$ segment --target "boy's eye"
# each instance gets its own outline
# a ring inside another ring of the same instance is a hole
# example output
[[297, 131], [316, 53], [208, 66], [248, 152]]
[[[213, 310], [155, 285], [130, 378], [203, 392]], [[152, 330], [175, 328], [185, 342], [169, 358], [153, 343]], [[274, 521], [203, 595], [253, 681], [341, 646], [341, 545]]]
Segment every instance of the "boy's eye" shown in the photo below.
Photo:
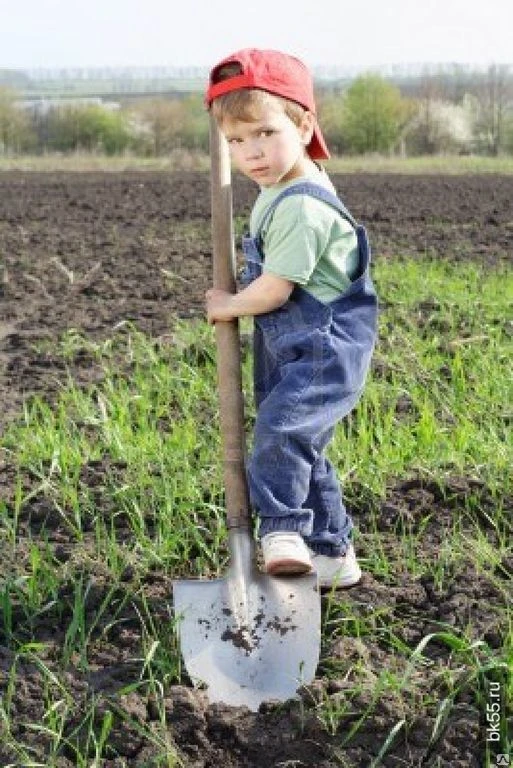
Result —
[[[270, 137], [276, 132], [275, 129], [269, 128], [267, 129], [262, 129], [258, 132], [257, 136], [260, 138], [265, 137]], [[229, 145], [235, 145], [243, 143], [244, 139], [240, 137], [228, 137], [227, 141]]]

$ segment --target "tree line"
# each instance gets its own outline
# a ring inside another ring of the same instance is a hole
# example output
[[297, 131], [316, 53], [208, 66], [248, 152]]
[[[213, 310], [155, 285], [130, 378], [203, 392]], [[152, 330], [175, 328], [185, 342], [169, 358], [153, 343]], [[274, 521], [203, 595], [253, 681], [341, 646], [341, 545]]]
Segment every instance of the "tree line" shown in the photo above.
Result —
[[[361, 75], [346, 86], [334, 85], [318, 89], [319, 121], [333, 154], [353, 154], [374, 153], [412, 155], [444, 153], [465, 153], [488, 154], [513, 153], [513, 80], [509, 67], [495, 65], [470, 80], [456, 80], [435, 74], [419, 79], [413, 89], [411, 83], [395, 84], [377, 74]], [[176, 149], [208, 151], [208, 119], [200, 94], [191, 94], [182, 98], [156, 98], [137, 102], [111, 105], [78, 100], [24, 104], [14, 90], [0, 86], [0, 154], [12, 155], [83, 151], [113, 155], [129, 152], [144, 156], [162, 156]]]

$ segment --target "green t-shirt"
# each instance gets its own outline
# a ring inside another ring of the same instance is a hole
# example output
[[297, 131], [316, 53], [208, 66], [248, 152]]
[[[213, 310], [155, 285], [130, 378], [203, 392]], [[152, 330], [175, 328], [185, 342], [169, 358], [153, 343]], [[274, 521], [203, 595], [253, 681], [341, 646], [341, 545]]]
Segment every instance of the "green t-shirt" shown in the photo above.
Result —
[[[266, 223], [262, 234], [265, 259], [263, 272], [277, 275], [298, 284], [323, 303], [333, 301], [348, 287], [358, 266], [358, 254], [356, 234], [351, 224], [331, 206], [309, 195], [296, 194], [285, 198], [277, 207], [270, 222]], [[336, 192], [327, 174], [322, 170], [317, 170], [310, 175], [297, 178], [285, 184], [262, 188], [253, 208], [250, 219], [250, 231], [254, 237], [265, 212], [274, 199], [284, 189], [306, 180], [322, 185], [332, 192]]]

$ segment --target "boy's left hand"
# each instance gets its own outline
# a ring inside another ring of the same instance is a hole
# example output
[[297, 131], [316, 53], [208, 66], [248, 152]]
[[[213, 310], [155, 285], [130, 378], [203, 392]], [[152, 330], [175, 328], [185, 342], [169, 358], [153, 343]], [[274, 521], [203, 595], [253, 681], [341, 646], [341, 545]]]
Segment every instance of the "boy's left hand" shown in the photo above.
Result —
[[207, 317], [209, 324], [213, 324], [217, 321], [227, 321], [232, 320], [235, 316], [234, 311], [230, 309], [233, 296], [234, 295], [221, 289], [211, 288], [206, 293], [207, 313]]

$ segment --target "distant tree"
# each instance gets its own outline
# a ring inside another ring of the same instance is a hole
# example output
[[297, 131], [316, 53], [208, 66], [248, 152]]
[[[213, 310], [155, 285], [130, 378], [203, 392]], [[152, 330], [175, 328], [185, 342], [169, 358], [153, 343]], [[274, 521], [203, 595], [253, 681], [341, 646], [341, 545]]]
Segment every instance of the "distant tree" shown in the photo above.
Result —
[[30, 82], [30, 78], [23, 72], [19, 70], [16, 70], [0, 68], [0, 86], [4, 86], [20, 91], [28, 86]]
[[485, 75], [479, 79], [476, 93], [479, 106], [479, 113], [477, 117], [475, 127], [476, 137], [483, 150], [492, 155], [498, 155], [503, 149], [507, 148], [509, 128], [513, 107], [513, 77], [509, 66], [493, 64], [489, 67]]
[[454, 154], [469, 153], [472, 148], [472, 136], [473, 114], [472, 104], [470, 98], [464, 98], [461, 104], [455, 104], [445, 100], [425, 99], [418, 102], [418, 110], [403, 131], [403, 137], [405, 154], [412, 155], [441, 154]]
[[426, 73], [421, 79], [419, 86], [419, 95], [417, 101], [418, 106], [415, 135], [415, 154], [434, 154], [440, 150], [440, 137], [441, 131], [439, 121], [437, 117], [436, 105], [442, 100], [443, 94], [443, 88], [440, 82], [440, 78]]
[[112, 112], [99, 105], [92, 105], [74, 106], [53, 109], [49, 116], [47, 125], [48, 139], [48, 148], [65, 152], [79, 150], [103, 152], [110, 155], [122, 152], [129, 146], [131, 139], [131, 134], [126, 116], [120, 112]]
[[344, 133], [344, 116], [343, 97], [340, 95], [326, 95], [318, 98], [318, 111], [319, 121], [324, 136], [331, 152], [335, 154], [343, 154], [347, 149], [347, 143]]
[[513, 114], [508, 114], [504, 127], [504, 134], [503, 145], [505, 152], [509, 154], [513, 154]]
[[183, 146], [189, 149], [202, 149], [208, 152], [209, 142], [209, 125], [208, 114], [201, 94], [191, 94], [182, 101], [183, 107], [185, 111], [185, 115], [183, 135]]
[[405, 154], [422, 155], [468, 151], [471, 139], [471, 118], [470, 111], [462, 104], [454, 103], [447, 97], [448, 89], [447, 84], [440, 75], [433, 75], [427, 69], [417, 86], [416, 110], [411, 119], [405, 126], [402, 133], [402, 138]]
[[34, 145], [35, 139], [31, 126], [29, 115], [19, 106], [17, 93], [9, 88], [4, 88], [0, 87], [0, 154], [18, 154], [28, 150]]
[[178, 101], [170, 101], [162, 99], [153, 99], [139, 104], [132, 110], [132, 125], [135, 135], [136, 149], [144, 154], [159, 156], [169, 151], [176, 145], [177, 135], [182, 131], [182, 111]]
[[376, 152], [389, 152], [398, 142], [402, 126], [408, 120], [411, 113], [411, 105], [402, 97], [398, 88], [377, 75], [370, 74], [359, 77], [354, 81], [345, 94], [342, 123], [341, 128], [350, 151], [355, 153]]
[[155, 99], [137, 106], [133, 113], [133, 124], [139, 138], [138, 143], [139, 149], [147, 154], [160, 156], [178, 148], [195, 149], [208, 149], [208, 123], [207, 114], [199, 95], [192, 95], [183, 99], [167, 100], [163, 99]]

